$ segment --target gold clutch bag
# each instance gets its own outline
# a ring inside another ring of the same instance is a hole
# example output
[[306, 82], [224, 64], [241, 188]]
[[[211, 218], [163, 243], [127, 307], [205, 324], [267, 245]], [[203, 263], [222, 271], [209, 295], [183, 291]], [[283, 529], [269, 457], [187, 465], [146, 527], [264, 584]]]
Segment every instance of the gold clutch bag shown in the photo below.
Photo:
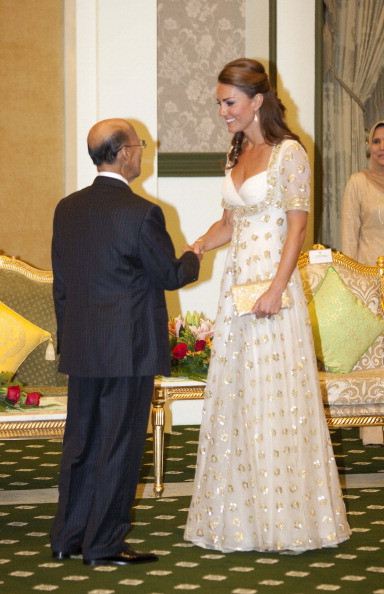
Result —
[[[238, 316], [249, 314], [257, 299], [268, 290], [273, 280], [266, 280], [262, 281], [231, 286], [231, 294], [235, 310]], [[282, 295], [282, 309], [291, 307], [291, 299], [287, 288]]]

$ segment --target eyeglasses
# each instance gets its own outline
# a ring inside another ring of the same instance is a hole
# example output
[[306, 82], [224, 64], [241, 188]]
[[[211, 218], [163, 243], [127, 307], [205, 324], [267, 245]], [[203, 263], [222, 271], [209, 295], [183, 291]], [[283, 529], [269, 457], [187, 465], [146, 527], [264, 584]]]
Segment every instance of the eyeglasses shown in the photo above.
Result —
[[123, 145], [119, 148], [117, 152], [119, 152], [122, 148], [127, 147], [127, 148], [136, 147], [140, 147], [143, 149], [147, 147], [147, 144], [145, 140], [139, 140], [139, 142], [138, 144], [130, 145]]

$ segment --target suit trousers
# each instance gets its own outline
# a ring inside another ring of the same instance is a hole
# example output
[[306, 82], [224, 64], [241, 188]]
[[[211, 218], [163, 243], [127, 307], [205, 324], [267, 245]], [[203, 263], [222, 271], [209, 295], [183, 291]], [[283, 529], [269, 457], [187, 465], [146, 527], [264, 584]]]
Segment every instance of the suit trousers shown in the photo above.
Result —
[[95, 559], [118, 554], [124, 551], [124, 539], [130, 528], [130, 511], [135, 497], [144, 447], [154, 383], [154, 376], [111, 378], [85, 378], [69, 376], [66, 426], [63, 443], [63, 451], [59, 483], [59, 499], [58, 510], [51, 529], [51, 550], [71, 552], [81, 547], [85, 559]]

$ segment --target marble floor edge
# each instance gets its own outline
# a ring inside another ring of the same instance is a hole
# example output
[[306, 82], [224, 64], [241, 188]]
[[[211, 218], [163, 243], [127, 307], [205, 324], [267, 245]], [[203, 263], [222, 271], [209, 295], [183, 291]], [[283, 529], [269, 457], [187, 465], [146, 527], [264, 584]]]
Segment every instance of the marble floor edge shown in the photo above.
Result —
[[[57, 488], [46, 489], [12, 490], [0, 491], [0, 505], [38, 504], [51, 503], [56, 503], [58, 499], [58, 492]], [[368, 473], [364, 474], [350, 474], [340, 476], [341, 488], [346, 489], [377, 488], [384, 487], [384, 473]], [[193, 483], [191, 482], [182, 482], [180, 483], [171, 483], [165, 484], [162, 497], [191, 496]], [[152, 499], [156, 497], [153, 490], [153, 483], [147, 484], [139, 484], [137, 491], [137, 499]]]

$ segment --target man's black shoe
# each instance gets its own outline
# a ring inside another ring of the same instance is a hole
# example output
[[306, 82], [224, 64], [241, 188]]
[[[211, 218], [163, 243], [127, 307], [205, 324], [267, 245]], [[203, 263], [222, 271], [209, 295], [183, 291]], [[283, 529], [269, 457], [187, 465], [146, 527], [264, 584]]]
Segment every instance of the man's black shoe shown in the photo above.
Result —
[[111, 565], [126, 565], [158, 561], [157, 555], [150, 553], [145, 553], [137, 552], [132, 549], [113, 556], [109, 556], [104, 558], [90, 559], [84, 559], [83, 561], [84, 565], [90, 566]]
[[81, 555], [82, 551], [80, 546], [79, 548], [71, 551], [52, 551], [52, 557], [57, 560], [64, 560], [72, 558], [73, 556], [77, 556]]

